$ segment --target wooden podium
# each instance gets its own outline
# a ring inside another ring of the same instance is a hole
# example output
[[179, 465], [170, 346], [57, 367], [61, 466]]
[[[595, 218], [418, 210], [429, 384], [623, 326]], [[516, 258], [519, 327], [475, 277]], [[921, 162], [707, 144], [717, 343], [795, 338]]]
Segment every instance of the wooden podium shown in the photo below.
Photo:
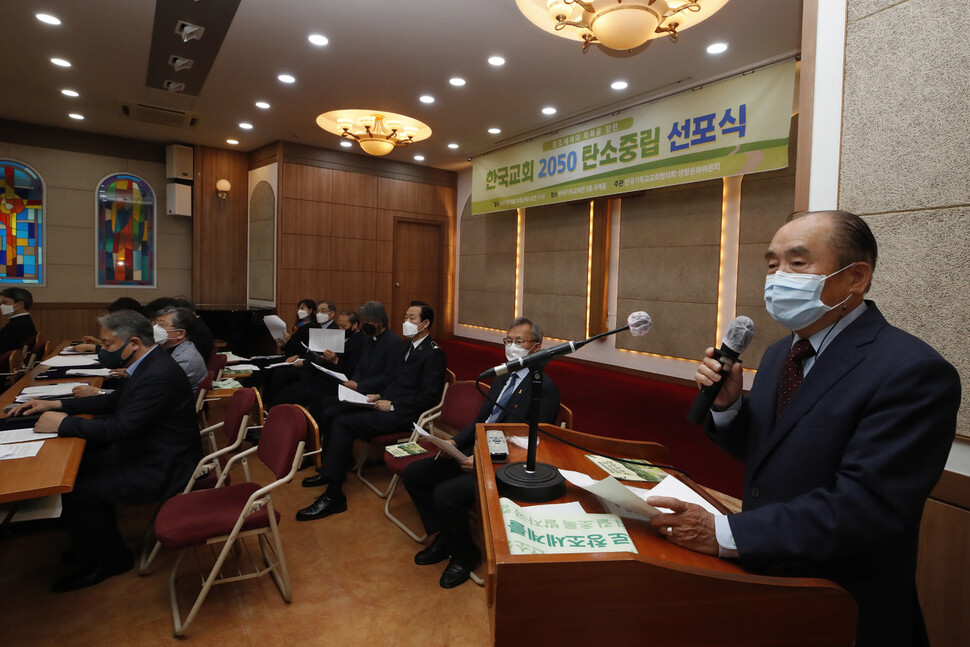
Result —
[[[719, 645], [849, 646], [855, 642], [856, 604], [847, 592], [829, 580], [773, 577], [751, 573], [731, 561], [692, 552], [669, 543], [645, 522], [624, 519], [638, 553], [592, 553], [541, 555], [510, 555], [492, 464], [488, 459], [485, 428], [502, 428], [507, 436], [528, 436], [528, 427], [520, 424], [479, 424], [477, 429], [476, 466], [485, 543], [486, 596], [495, 646], [532, 644], [555, 645]], [[666, 449], [655, 443], [607, 439], [543, 424], [539, 427], [566, 441], [613, 456], [665, 461]], [[539, 433], [538, 461], [586, 473], [599, 480], [607, 474], [585, 457], [586, 452]], [[607, 512], [595, 496], [567, 484], [567, 494], [559, 502], [579, 500], [587, 512]], [[524, 461], [526, 452], [509, 443], [510, 461]]]

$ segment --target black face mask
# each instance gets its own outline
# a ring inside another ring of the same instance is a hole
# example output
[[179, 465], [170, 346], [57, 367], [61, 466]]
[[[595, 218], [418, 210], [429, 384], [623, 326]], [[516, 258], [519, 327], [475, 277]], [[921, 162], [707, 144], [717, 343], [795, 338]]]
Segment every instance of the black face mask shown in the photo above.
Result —
[[364, 334], [368, 336], [372, 337], [377, 333], [377, 328], [375, 324], [371, 323], [362, 323], [360, 327]]
[[345, 339], [349, 339], [349, 337], [353, 335], [356, 331], [352, 329], [346, 329], [345, 331], [344, 329]]

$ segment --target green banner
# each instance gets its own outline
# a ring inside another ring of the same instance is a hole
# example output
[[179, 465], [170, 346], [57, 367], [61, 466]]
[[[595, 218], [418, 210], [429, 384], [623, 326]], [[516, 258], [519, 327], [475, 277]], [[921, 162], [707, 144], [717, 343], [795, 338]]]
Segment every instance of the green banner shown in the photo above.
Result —
[[541, 137], [475, 158], [473, 162], [472, 210], [474, 214], [606, 196], [621, 193], [784, 168], [788, 165], [788, 142], [796, 62], [786, 61], [601, 118], [545, 138]]

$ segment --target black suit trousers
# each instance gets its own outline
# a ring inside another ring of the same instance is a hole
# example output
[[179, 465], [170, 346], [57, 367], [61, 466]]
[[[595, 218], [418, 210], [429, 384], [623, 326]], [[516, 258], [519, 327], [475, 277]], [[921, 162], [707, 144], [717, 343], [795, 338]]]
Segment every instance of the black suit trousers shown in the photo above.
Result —
[[463, 471], [456, 460], [441, 457], [418, 460], [408, 465], [401, 477], [418, 511], [426, 531], [429, 535], [440, 532], [451, 548], [452, 555], [460, 559], [477, 555], [477, 548], [472, 539], [468, 521], [468, 510], [475, 500], [476, 482], [474, 473]]
[[333, 417], [325, 444], [320, 472], [330, 483], [343, 482], [346, 477], [346, 472], [349, 467], [348, 458], [351, 454], [355, 438], [368, 439], [387, 434], [400, 432], [402, 439], [410, 435], [412, 418], [392, 412], [385, 412], [346, 405], [355, 408]]

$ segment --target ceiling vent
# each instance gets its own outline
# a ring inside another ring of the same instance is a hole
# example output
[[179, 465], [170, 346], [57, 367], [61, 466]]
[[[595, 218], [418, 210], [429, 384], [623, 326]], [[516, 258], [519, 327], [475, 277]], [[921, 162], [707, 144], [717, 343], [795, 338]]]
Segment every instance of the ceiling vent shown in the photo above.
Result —
[[171, 55], [167, 63], [177, 71], [186, 70], [192, 68], [195, 60], [188, 58], [175, 55]]
[[184, 91], [186, 86], [184, 82], [178, 82], [170, 80], [165, 80], [162, 85], [165, 90], [172, 93], [176, 93]]
[[176, 23], [175, 31], [182, 39], [186, 43], [191, 40], [201, 40], [206, 28], [196, 25], [181, 20]]
[[122, 115], [133, 120], [176, 127], [194, 127], [198, 121], [198, 115], [186, 111], [134, 102], [122, 102], [121, 107]]

